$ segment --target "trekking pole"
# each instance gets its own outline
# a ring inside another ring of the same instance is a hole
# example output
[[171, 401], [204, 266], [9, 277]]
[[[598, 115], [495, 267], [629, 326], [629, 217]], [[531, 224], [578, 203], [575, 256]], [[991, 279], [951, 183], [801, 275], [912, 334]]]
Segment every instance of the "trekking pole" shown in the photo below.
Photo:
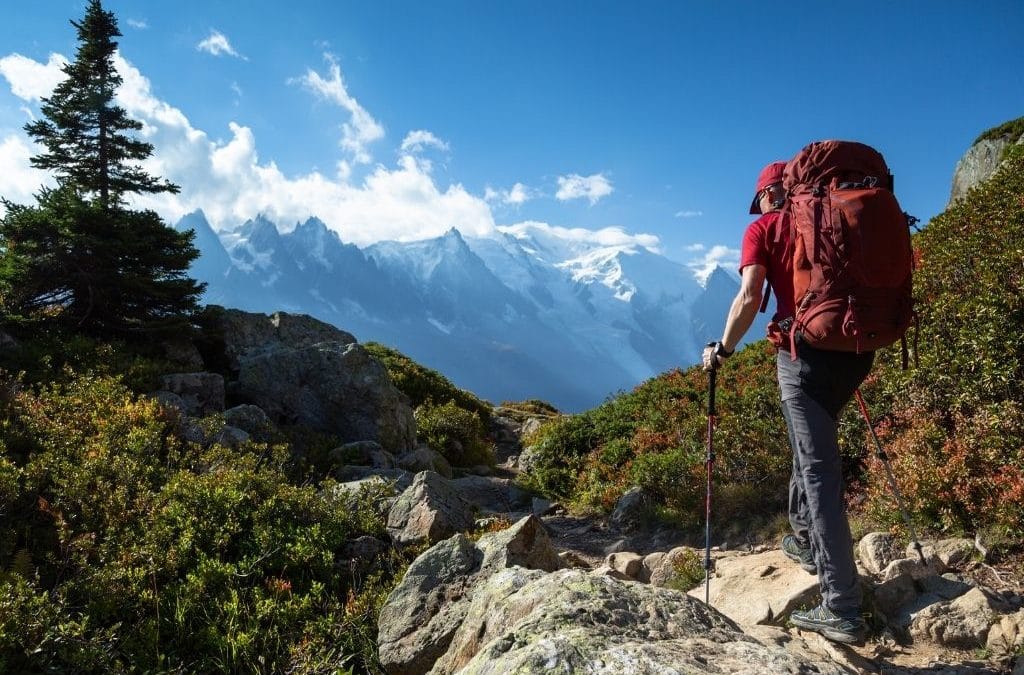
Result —
[[709, 606], [710, 580], [712, 566], [710, 554], [710, 540], [711, 530], [710, 526], [712, 487], [712, 468], [715, 458], [713, 446], [713, 434], [715, 422], [715, 395], [716, 387], [717, 359], [712, 355], [712, 368], [708, 371], [709, 381], [707, 437], [706, 472], [707, 477], [705, 511], [706, 520], [705, 537], [706, 542], [704, 563], [705, 571], [705, 604]]
[[914, 547], [923, 565], [927, 566], [921, 545], [917, 537], [908, 513], [905, 507], [887, 456], [872, 425], [863, 396], [858, 388], [855, 393], [860, 409], [865, 420], [870, 434], [874, 441], [876, 449], [876, 457], [882, 462], [888, 482], [904, 521], [907, 527]]

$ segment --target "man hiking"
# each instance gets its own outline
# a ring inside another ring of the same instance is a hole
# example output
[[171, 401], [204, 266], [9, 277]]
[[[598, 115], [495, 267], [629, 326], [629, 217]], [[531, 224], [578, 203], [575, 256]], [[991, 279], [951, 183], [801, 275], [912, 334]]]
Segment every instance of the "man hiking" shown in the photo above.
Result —
[[793, 532], [783, 537], [782, 551], [809, 573], [818, 573], [822, 604], [814, 609], [792, 612], [791, 623], [801, 628], [821, 633], [830, 640], [846, 643], [860, 643], [866, 631], [861, 614], [861, 595], [852, 547], [852, 538], [845, 510], [841, 459], [839, 454], [837, 421], [841, 408], [848, 402], [872, 366], [874, 352], [831, 351], [810, 347], [799, 332], [789, 335], [795, 313], [793, 259], [788, 222], [780, 217], [787, 196], [782, 183], [786, 162], [774, 162], [764, 167], [757, 180], [750, 214], [762, 214], [747, 229], [743, 238], [740, 263], [741, 287], [730, 308], [721, 340], [708, 346], [702, 355], [705, 370], [721, 366], [750, 327], [762, 303], [762, 292], [766, 279], [776, 298], [777, 309], [769, 328], [769, 336], [778, 347], [777, 374], [783, 412], [793, 453], [793, 466], [789, 489], [789, 518]]

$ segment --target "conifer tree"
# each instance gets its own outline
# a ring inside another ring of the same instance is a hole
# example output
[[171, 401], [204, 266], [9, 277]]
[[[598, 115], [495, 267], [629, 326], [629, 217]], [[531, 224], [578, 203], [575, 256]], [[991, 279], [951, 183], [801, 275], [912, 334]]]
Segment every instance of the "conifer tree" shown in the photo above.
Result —
[[71, 22], [78, 32], [79, 47], [74, 61], [63, 67], [67, 77], [40, 106], [44, 118], [26, 125], [25, 130], [46, 149], [31, 160], [34, 166], [54, 172], [58, 187], [41, 189], [35, 206], [23, 206], [4, 201], [8, 214], [0, 220], [0, 309], [7, 320], [36, 321], [49, 318], [96, 333], [134, 333], [182, 327], [196, 309], [203, 286], [187, 276], [188, 267], [199, 254], [192, 244], [193, 232], [179, 233], [166, 226], [156, 212], [131, 210], [126, 206], [125, 195], [179, 191], [176, 185], [148, 174], [137, 164], [151, 155], [153, 146], [132, 136], [143, 127], [113, 101], [122, 80], [113, 62], [119, 33], [114, 15], [104, 10], [100, 0], [90, 0], [82, 22]]
[[124, 109], [114, 103], [114, 96], [123, 79], [115, 68], [114, 58], [118, 45], [114, 38], [121, 36], [113, 13], [103, 10], [100, 0], [91, 0], [82, 22], [70, 22], [77, 30], [79, 44], [76, 59], [62, 67], [67, 78], [56, 87], [51, 96], [42, 100], [41, 112], [45, 118], [26, 125], [25, 130], [46, 148], [46, 152], [31, 159], [32, 166], [55, 173], [61, 185], [73, 186], [77, 191], [96, 196], [104, 209], [117, 205], [125, 193], [179, 192], [178, 186], [151, 176], [140, 167], [129, 162], [144, 160], [152, 154], [153, 146], [128, 134], [142, 129], [142, 123], [129, 117]]

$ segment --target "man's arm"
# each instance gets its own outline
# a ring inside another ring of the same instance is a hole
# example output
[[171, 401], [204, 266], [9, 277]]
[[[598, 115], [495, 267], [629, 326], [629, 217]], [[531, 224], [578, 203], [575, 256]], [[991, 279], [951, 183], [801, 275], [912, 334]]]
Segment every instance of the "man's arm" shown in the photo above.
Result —
[[[728, 352], [735, 350], [736, 346], [750, 327], [761, 305], [763, 289], [767, 271], [765, 266], [757, 264], [752, 264], [744, 267], [741, 273], [741, 286], [731, 305], [721, 340], [724, 349]], [[713, 348], [705, 348], [704, 359], [705, 368], [710, 368]], [[717, 356], [718, 363], [722, 363], [722, 356]]]

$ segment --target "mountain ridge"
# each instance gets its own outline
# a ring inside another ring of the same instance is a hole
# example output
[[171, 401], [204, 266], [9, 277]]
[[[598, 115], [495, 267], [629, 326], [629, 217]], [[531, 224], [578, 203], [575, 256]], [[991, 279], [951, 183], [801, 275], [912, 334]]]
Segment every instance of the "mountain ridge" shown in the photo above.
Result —
[[[454, 227], [437, 238], [408, 242], [385, 241], [362, 248], [345, 242], [314, 215], [286, 231], [261, 213], [233, 230], [215, 233], [200, 209], [180, 219], [174, 229], [194, 229], [200, 254], [191, 272], [207, 285], [206, 300], [251, 311], [307, 313], [370, 340], [392, 345], [419, 361], [448, 374], [460, 386], [491, 400], [543, 398], [570, 412], [587, 409], [615, 392], [630, 388], [668, 368], [695, 364], [703, 344], [715, 335], [739, 284], [735, 278], [720, 268], [703, 286], [690, 269], [632, 241], [604, 244], [566, 236], [529, 224], [500, 228], [492, 237], [467, 237]], [[764, 332], [754, 327], [748, 336], [758, 339]]]

